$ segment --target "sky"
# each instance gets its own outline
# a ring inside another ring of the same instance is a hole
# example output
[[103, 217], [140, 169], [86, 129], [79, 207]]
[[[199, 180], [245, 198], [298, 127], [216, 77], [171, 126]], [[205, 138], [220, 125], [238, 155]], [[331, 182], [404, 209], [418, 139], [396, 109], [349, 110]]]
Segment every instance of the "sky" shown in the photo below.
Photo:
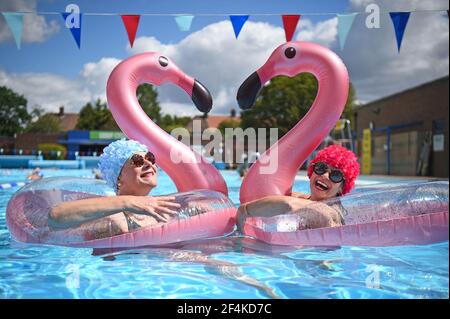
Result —
[[[214, 102], [211, 114], [228, 114], [231, 109], [237, 109], [236, 92], [243, 80], [265, 62], [273, 50], [285, 41], [280, 14], [303, 14], [294, 36], [296, 40], [317, 42], [336, 52], [346, 63], [359, 103], [367, 103], [447, 75], [449, 71], [449, 37], [448, 0], [307, 0], [200, 0], [188, 1], [178, 0], [152, 1], [148, 0], [122, 1], [81, 0], [77, 1], [33, 0], [0, 0], [0, 11], [63, 12], [68, 4], [76, 2], [82, 13], [106, 13], [129, 14], [158, 13], [165, 16], [142, 16], [133, 48], [130, 48], [125, 29], [119, 16], [82, 16], [81, 51], [77, 46], [60, 15], [26, 14], [24, 20], [22, 47], [18, 50], [4, 19], [0, 15], [0, 86], [6, 86], [27, 97], [29, 109], [38, 106], [55, 113], [62, 104], [67, 112], [78, 112], [83, 105], [98, 98], [106, 100], [105, 91], [107, 78], [112, 70], [121, 60], [141, 52], [156, 51], [168, 56], [184, 71], [204, 84], [211, 91]], [[165, 84], [158, 88], [160, 105], [164, 114], [189, 115], [199, 114], [189, 97], [175, 85]], [[376, 3], [382, 10], [379, 29], [369, 29], [365, 26], [366, 12], [358, 15], [348, 36], [346, 45], [342, 51], [339, 46], [337, 17], [334, 13], [364, 12], [369, 3]], [[440, 12], [416, 12], [411, 15], [404, 36], [401, 52], [397, 52], [395, 33], [387, 11], [444, 10]], [[190, 30], [186, 32], [178, 30], [172, 14], [211, 14], [195, 17]], [[229, 14], [250, 14], [249, 19], [236, 40], [229, 19]]]

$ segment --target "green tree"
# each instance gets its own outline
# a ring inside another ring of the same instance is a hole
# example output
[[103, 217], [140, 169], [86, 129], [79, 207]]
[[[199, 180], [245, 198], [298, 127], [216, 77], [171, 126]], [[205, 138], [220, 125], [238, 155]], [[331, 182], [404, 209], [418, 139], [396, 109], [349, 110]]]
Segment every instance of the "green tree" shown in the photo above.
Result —
[[[98, 99], [94, 105], [90, 102], [83, 106], [79, 114], [79, 119], [76, 128], [82, 130], [108, 130], [121, 131], [106, 103]], [[150, 84], [144, 84], [139, 86], [136, 93], [140, 104], [145, 113], [156, 123], [161, 122], [161, 117], [159, 104], [157, 100], [157, 92]]]
[[189, 122], [190, 122], [192, 118], [188, 116], [183, 116], [179, 117], [177, 116], [173, 116], [166, 114], [161, 118], [160, 127], [164, 130], [169, 133], [174, 129], [180, 127], [186, 127]]
[[111, 113], [106, 104], [99, 99], [97, 99], [94, 106], [90, 102], [83, 106], [79, 114], [79, 118], [77, 123], [76, 128], [82, 130], [119, 130], [119, 129]]
[[[241, 125], [244, 129], [250, 127], [263, 127], [267, 128], [278, 127], [280, 137], [284, 135], [306, 114], [316, 97], [318, 88], [318, 84], [316, 78], [312, 75], [307, 73], [303, 73], [291, 78], [282, 76], [272, 79], [269, 85], [265, 86], [257, 99], [254, 107], [241, 113], [242, 120]], [[354, 102], [354, 88], [351, 86], [347, 103], [344, 112], [344, 116], [351, 115]]]
[[42, 133], [56, 133], [61, 131], [61, 126], [59, 120], [53, 115], [49, 113], [48, 113], [41, 116], [35, 121], [31, 123], [25, 128], [25, 132]]
[[22, 95], [20, 95], [15, 92], [7, 87], [1, 86], [0, 89], [0, 136], [14, 136], [14, 134], [22, 132], [25, 126], [29, 123], [31, 119], [31, 115], [27, 112], [27, 99]]
[[160, 124], [161, 120], [161, 109], [159, 105], [158, 99], [158, 94], [156, 90], [152, 85], [148, 84], [143, 84], [138, 87], [137, 92], [137, 97], [140, 104], [145, 113], [157, 124]]

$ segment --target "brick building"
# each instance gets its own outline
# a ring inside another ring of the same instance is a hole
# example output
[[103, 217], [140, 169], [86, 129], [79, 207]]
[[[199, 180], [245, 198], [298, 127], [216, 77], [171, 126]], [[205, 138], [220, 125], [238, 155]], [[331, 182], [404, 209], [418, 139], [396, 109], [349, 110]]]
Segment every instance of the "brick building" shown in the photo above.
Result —
[[354, 111], [355, 129], [358, 140], [358, 154], [361, 159], [363, 151], [362, 142], [364, 129], [370, 129], [371, 135], [371, 174], [411, 175], [422, 175], [440, 177], [449, 177], [449, 151], [448, 136], [449, 114], [449, 77], [447, 76], [361, 106]]

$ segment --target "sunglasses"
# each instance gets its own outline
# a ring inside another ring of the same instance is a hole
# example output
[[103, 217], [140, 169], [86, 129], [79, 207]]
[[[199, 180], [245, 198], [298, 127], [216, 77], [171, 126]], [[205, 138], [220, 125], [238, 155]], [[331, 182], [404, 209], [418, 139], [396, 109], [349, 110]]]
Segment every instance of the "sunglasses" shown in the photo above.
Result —
[[332, 182], [337, 183], [343, 182], [345, 179], [344, 180], [344, 175], [342, 171], [337, 169], [331, 169], [326, 163], [320, 162], [315, 162], [313, 168], [314, 173], [318, 175], [322, 175], [326, 173], [327, 172], [329, 172], [329, 178]]
[[156, 161], [155, 155], [151, 152], [149, 151], [143, 156], [139, 154], [134, 154], [130, 159], [131, 163], [136, 167], [141, 167], [144, 165], [145, 159], [154, 165], [155, 165]]

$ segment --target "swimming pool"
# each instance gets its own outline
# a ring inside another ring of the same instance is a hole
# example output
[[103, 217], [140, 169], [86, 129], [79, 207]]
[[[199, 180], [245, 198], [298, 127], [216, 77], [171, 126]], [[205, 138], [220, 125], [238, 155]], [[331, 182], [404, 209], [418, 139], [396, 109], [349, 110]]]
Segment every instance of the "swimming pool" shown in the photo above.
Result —
[[[125, 251], [95, 251], [85, 248], [71, 248], [24, 244], [12, 240], [5, 223], [5, 210], [9, 199], [18, 188], [0, 189], [0, 298], [228, 298], [449, 298], [449, 242], [423, 246], [375, 247], [344, 247], [337, 249], [311, 248], [303, 249], [267, 245], [252, 239], [233, 235], [226, 238], [212, 239], [177, 245], [169, 248], [136, 249]], [[240, 179], [235, 171], [222, 171], [229, 188], [230, 196], [234, 203], [238, 203]], [[10, 170], [0, 169], [0, 184], [25, 180], [29, 170]], [[44, 176], [75, 176], [92, 177], [91, 170], [43, 170]], [[166, 174], [160, 172], [159, 185], [153, 194], [164, 194], [177, 191], [175, 187]], [[293, 190], [307, 192], [308, 185], [304, 176], [298, 175]], [[388, 181], [373, 177], [360, 179], [358, 186]], [[389, 179], [390, 184], [404, 181]]]

